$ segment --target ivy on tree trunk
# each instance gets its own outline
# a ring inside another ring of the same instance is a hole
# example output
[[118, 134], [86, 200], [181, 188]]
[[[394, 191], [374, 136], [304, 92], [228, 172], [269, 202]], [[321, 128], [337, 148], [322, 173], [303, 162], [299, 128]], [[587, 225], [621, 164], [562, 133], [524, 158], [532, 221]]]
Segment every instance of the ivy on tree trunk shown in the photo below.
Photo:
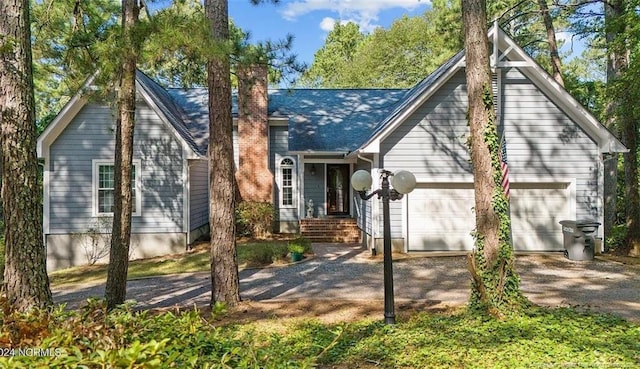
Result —
[[496, 316], [501, 316], [520, 309], [524, 302], [519, 285], [519, 279], [514, 267], [514, 259], [510, 237], [510, 222], [507, 199], [501, 185], [501, 173], [499, 157], [500, 143], [497, 132], [492, 92], [492, 78], [489, 62], [489, 48], [487, 36], [486, 5], [485, 0], [463, 0], [462, 4], [465, 44], [466, 77], [469, 106], [468, 116], [470, 129], [469, 143], [474, 176], [475, 210], [476, 215], [475, 250], [468, 258], [469, 270], [472, 276], [471, 307]]

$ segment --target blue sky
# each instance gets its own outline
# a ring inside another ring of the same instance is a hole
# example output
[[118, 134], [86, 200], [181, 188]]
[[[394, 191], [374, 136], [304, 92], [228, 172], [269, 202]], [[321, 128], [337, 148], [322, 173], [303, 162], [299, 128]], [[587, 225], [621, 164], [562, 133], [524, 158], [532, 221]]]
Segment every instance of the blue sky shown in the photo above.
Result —
[[[270, 40], [274, 41], [285, 38], [288, 33], [294, 36], [293, 51], [298, 57], [298, 61], [312, 64], [314, 53], [323, 46], [326, 37], [337, 21], [357, 23], [363, 32], [370, 32], [377, 27], [388, 28], [394, 20], [406, 15], [411, 16], [420, 15], [431, 7], [431, 0], [282, 0], [277, 4], [273, 4], [268, 1], [260, 5], [252, 5], [250, 0], [228, 0], [230, 17], [242, 30], [250, 32], [252, 42]], [[574, 56], [580, 53], [584, 47], [581, 42], [574, 40]], [[158, 6], [163, 6], [171, 2], [171, 0], [151, 0]], [[565, 32], [558, 32], [558, 38], [566, 40], [571, 36]], [[567, 42], [561, 51], [567, 51], [571, 48]]]
[[274, 40], [283, 39], [288, 34], [294, 35], [293, 52], [298, 55], [298, 60], [310, 64], [313, 60], [313, 55], [323, 45], [327, 34], [337, 21], [351, 21], [360, 25], [361, 30], [369, 32], [378, 27], [388, 28], [394, 20], [405, 14], [412, 16], [421, 14], [430, 8], [430, 1], [426, 0], [281, 0], [279, 4], [275, 5], [267, 3], [256, 6], [252, 5], [249, 0], [229, 0], [229, 15], [238, 26], [244, 30], [250, 32], [252, 41]]

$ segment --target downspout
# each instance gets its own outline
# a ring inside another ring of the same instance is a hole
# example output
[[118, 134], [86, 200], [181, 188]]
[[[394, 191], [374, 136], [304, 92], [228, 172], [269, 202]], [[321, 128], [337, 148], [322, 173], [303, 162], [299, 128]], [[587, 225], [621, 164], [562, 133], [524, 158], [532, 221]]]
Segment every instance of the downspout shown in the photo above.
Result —
[[367, 158], [362, 156], [359, 153], [357, 156], [358, 160], [359, 159], [369, 163], [373, 166], [373, 160]]
[[[366, 158], [359, 154], [357, 154], [357, 159], [370, 163], [371, 170], [372, 169], [373, 169], [374, 164], [373, 160]], [[366, 225], [366, 214], [363, 214], [363, 224], [364, 228], [363, 230], [364, 238], [368, 237], [367, 236]], [[377, 252], [375, 246], [375, 241], [374, 241], [371, 246], [371, 252], [373, 256], [376, 256]], [[368, 245], [368, 241], [367, 239], [363, 239], [364, 242], [367, 247]], [[373, 230], [374, 232], [373, 225], [372, 226], [372, 239], [376, 239], [373, 236]], [[373, 200], [370, 205], [373, 206]], [[370, 209], [371, 213], [374, 209]], [[372, 217], [373, 219], [373, 215], [372, 213]]]

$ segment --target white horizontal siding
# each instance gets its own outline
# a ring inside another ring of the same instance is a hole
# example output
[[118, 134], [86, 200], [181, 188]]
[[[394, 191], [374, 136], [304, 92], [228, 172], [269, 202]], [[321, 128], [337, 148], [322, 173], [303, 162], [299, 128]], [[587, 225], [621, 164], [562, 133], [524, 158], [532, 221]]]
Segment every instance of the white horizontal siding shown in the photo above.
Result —
[[[51, 234], [60, 234], [86, 232], [92, 225], [92, 159], [113, 160], [115, 144], [115, 121], [110, 107], [97, 104], [87, 104], [77, 115], [50, 147], [50, 203], [49, 230]], [[141, 159], [142, 201], [142, 215], [132, 217], [132, 232], [137, 233], [168, 232], [183, 232], [183, 169], [182, 146], [148, 106], [140, 103], [136, 108], [136, 125], [134, 139], [134, 159]]]
[[[591, 218], [599, 216], [597, 193], [597, 172], [599, 156], [596, 143], [574, 122], [563, 113], [553, 102], [517, 70], [511, 69], [502, 74], [502, 121], [507, 139], [507, 154], [512, 181], [537, 179], [542, 181], [567, 180], [576, 182], [576, 205], [576, 216]], [[459, 71], [393, 132], [382, 141], [381, 148], [381, 161], [384, 168], [393, 171], [401, 169], [412, 171], [420, 181], [445, 182], [449, 179], [472, 181], [470, 158], [466, 144], [468, 135], [466, 83], [463, 71]], [[401, 237], [402, 220], [399, 203], [392, 203], [392, 237]]]
[[598, 199], [598, 169], [599, 155], [597, 144], [549, 98], [516, 69], [507, 69], [503, 77], [503, 118], [507, 140], [507, 153], [510, 172], [514, 179], [521, 178], [551, 178], [576, 180], [576, 218], [597, 218], [601, 212]]
[[[453, 176], [470, 177], [471, 170], [469, 154], [466, 145], [466, 141], [468, 134], [466, 92], [463, 72], [459, 72], [442, 86], [440, 90], [420, 107], [415, 112], [382, 142], [381, 152], [382, 164], [385, 168], [393, 171], [403, 169], [411, 171], [420, 179], [449, 178]], [[400, 231], [394, 227], [394, 233]]]

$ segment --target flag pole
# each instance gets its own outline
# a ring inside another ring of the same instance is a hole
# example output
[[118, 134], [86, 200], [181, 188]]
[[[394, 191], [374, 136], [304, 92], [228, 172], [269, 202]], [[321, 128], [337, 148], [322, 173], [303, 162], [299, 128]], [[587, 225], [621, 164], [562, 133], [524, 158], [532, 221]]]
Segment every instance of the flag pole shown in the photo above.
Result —
[[502, 175], [501, 185], [506, 198], [507, 204], [507, 214], [509, 218], [509, 234], [511, 246], [514, 249], [513, 229], [512, 229], [510, 205], [510, 191], [509, 170], [508, 165], [505, 132], [504, 128], [500, 140], [500, 160]]

